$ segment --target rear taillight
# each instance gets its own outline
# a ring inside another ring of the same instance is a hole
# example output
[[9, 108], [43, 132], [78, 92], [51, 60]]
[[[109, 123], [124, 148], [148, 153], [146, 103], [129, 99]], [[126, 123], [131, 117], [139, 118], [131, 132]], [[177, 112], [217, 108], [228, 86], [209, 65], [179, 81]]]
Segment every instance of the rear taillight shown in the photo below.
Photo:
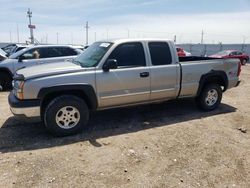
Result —
[[241, 62], [238, 63], [238, 68], [237, 77], [239, 77], [241, 72]]

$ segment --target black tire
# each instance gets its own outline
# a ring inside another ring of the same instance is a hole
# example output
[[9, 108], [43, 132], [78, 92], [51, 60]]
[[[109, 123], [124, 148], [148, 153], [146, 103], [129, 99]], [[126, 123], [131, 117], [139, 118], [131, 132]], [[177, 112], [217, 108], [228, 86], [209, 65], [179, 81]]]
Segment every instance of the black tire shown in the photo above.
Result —
[[[212, 84], [205, 85], [199, 96], [196, 98], [196, 102], [199, 108], [205, 111], [210, 111], [215, 109], [220, 105], [222, 97], [222, 91], [221, 87], [217, 84], [210, 83]], [[217, 92], [217, 96], [216, 98], [216, 94]], [[211, 95], [213, 96], [209, 96], [209, 94]]]
[[1, 86], [3, 91], [9, 90], [12, 89], [12, 78], [8, 73], [4, 72], [0, 72], [0, 86]]
[[241, 63], [242, 65], [246, 65], [247, 61], [247, 59], [243, 59]]
[[[43, 119], [45, 126], [50, 133], [57, 136], [66, 136], [76, 134], [80, 132], [81, 132], [84, 127], [88, 122], [89, 116], [89, 111], [88, 107], [85, 102], [81, 98], [71, 95], [64, 95], [56, 98], [49, 103], [45, 109], [43, 116]], [[71, 107], [78, 110], [77, 114], [76, 114], [79, 121], [73, 123], [74, 126], [70, 128], [62, 128], [65, 127], [64, 122], [68, 120], [69, 121], [71, 120], [69, 114], [65, 116], [65, 113], [62, 113], [63, 109], [71, 108]], [[58, 122], [58, 118], [62, 118], [64, 117], [64, 115], [66, 120], [62, 119], [64, 120]]]

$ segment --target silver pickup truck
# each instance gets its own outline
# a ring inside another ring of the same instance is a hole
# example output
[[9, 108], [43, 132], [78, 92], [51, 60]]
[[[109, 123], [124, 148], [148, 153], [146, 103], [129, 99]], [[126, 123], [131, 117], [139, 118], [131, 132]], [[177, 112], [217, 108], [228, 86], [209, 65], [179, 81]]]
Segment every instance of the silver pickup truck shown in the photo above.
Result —
[[87, 124], [90, 111], [97, 110], [157, 102], [180, 98], [191, 97], [195, 98], [199, 107], [204, 110], [208, 111], [217, 108], [221, 101], [222, 93], [228, 89], [238, 86], [240, 82], [239, 77], [241, 67], [240, 60], [230, 59], [218, 59], [202, 57], [194, 57], [178, 58], [174, 43], [168, 40], [150, 39], [120, 39], [93, 43], [84, 53], [75, 58], [73, 62], [63, 62], [59, 64], [54, 64], [40, 65], [19, 70], [14, 77], [14, 89], [9, 96], [9, 103], [13, 114], [29, 117], [41, 117], [47, 129], [55, 135], [63, 136], [77, 133]]

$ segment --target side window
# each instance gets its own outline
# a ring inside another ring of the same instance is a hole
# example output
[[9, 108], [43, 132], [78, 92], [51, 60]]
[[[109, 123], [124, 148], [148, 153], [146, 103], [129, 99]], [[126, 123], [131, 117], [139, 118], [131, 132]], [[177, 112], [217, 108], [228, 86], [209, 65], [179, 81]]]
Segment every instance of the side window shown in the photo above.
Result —
[[62, 56], [73, 56], [77, 55], [77, 53], [74, 49], [67, 47], [60, 47], [62, 48], [58, 48], [58, 51], [59, 49], [62, 54]]
[[242, 52], [237, 52], [237, 55], [242, 55]]
[[138, 42], [133, 42], [135, 43], [126, 43], [122, 44], [115, 48], [115, 50], [110, 54], [109, 59], [116, 59], [118, 64], [118, 67], [131, 67], [142, 66], [146, 66], [145, 56], [144, 51], [142, 44]]
[[233, 56], [238, 54], [236, 53], [238, 52], [231, 52], [230, 55], [234, 55]]
[[62, 53], [55, 47], [50, 47], [46, 48], [40, 48], [40, 52], [41, 52], [40, 58], [49, 58], [58, 57], [62, 56]]
[[22, 54], [21, 56], [23, 60], [33, 59], [37, 59], [41, 58], [41, 54], [40, 49], [36, 48], [35, 49], [31, 49]]
[[148, 45], [149, 47], [151, 58], [152, 65], [165, 65], [170, 64], [172, 63], [172, 59], [171, 52], [169, 46], [166, 42], [150, 42]]

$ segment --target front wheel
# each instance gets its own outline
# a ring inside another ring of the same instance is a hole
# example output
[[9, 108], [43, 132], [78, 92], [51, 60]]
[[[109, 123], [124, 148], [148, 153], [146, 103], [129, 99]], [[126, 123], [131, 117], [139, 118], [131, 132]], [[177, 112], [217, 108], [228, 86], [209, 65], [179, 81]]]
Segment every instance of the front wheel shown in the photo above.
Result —
[[210, 111], [215, 109], [220, 105], [222, 97], [222, 91], [221, 87], [217, 84], [209, 84], [205, 86], [198, 97], [196, 99], [197, 104], [202, 110], [206, 111]]
[[10, 90], [12, 87], [12, 77], [8, 74], [4, 72], [0, 72], [0, 85], [3, 91]]
[[69, 95], [64, 95], [56, 98], [49, 103], [45, 110], [43, 117], [44, 123], [48, 131], [55, 135], [60, 136], [66, 136], [75, 134], [80, 132], [87, 123], [88, 121], [89, 115], [89, 111], [88, 107], [84, 101], [80, 98], [75, 96]]

